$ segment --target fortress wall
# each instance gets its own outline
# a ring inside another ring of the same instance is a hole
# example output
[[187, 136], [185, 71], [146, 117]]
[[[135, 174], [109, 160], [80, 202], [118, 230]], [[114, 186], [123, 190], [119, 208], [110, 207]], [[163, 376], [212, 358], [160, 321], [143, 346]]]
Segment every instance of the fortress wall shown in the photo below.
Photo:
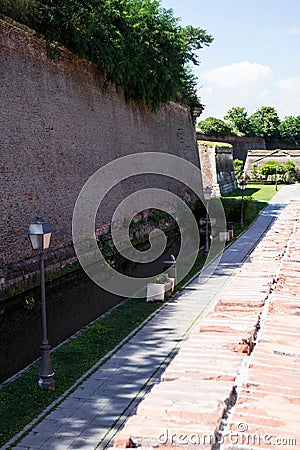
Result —
[[[72, 214], [77, 197], [85, 183], [94, 172], [109, 162], [126, 155], [144, 152], [163, 152], [177, 155], [199, 166], [199, 158], [193, 121], [189, 109], [174, 103], [164, 106], [155, 113], [132, 102], [127, 104], [122, 93], [113, 86], [105, 86], [105, 75], [90, 63], [80, 60], [65, 49], [53, 59], [54, 52], [46, 41], [36, 36], [33, 31], [12, 21], [0, 20], [0, 150], [1, 154], [0, 165], [0, 266], [34, 256], [24, 233], [36, 215], [43, 215], [57, 230], [53, 237], [52, 249], [71, 247]], [[98, 228], [108, 223], [112, 213], [123, 198], [130, 193], [146, 187], [159, 187], [178, 193], [183, 198], [190, 195], [186, 187], [165, 177], [161, 179], [154, 175], [141, 175], [121, 182], [106, 199], [101, 206], [96, 225]]]
[[228, 143], [232, 145], [233, 149], [233, 159], [239, 159], [245, 162], [247, 157], [248, 151], [254, 149], [265, 149], [265, 139], [257, 137], [229, 136], [223, 137], [225, 138], [219, 137], [207, 136], [197, 132], [197, 139], [199, 140], [221, 142]]

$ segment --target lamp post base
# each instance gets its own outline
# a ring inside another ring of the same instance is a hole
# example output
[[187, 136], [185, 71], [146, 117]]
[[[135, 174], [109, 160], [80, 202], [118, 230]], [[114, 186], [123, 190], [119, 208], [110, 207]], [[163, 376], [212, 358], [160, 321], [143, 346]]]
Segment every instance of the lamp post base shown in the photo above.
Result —
[[39, 386], [45, 389], [51, 390], [55, 390], [54, 372], [51, 366], [50, 355], [50, 346], [48, 342], [47, 341], [42, 343], [40, 347], [41, 353], [41, 367], [39, 375], [40, 375], [39, 384]]
[[51, 375], [47, 378], [44, 377], [39, 379], [38, 383], [41, 388], [44, 389], [50, 390], [54, 391], [55, 389], [55, 382], [53, 378], [54, 372], [53, 375]]

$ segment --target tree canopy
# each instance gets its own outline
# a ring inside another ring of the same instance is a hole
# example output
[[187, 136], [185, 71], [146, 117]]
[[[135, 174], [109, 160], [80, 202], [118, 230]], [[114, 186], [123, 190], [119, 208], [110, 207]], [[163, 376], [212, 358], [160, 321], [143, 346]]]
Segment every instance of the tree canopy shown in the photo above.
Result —
[[224, 120], [228, 121], [235, 131], [247, 135], [250, 133], [250, 123], [246, 109], [243, 107], [234, 107], [227, 111], [227, 112], [225, 116], [224, 115]]
[[220, 119], [218, 119], [213, 117], [210, 117], [198, 122], [199, 131], [208, 136], [224, 137], [229, 135], [232, 134], [232, 129], [230, 126]]
[[280, 136], [279, 130], [280, 120], [274, 107], [268, 106], [263, 106], [255, 112], [249, 117], [245, 108], [241, 107], [234, 107], [227, 111], [227, 113], [224, 117], [233, 127], [236, 130], [244, 135], [249, 136], [261, 137], [269, 141]]
[[300, 142], [300, 116], [292, 117], [294, 116], [288, 116], [282, 121], [281, 122], [278, 128], [280, 133], [281, 137], [291, 143], [298, 145]]
[[280, 120], [276, 111], [274, 107], [268, 106], [263, 106], [253, 114], [249, 117], [250, 127], [250, 132], [252, 135], [264, 138], [267, 140], [271, 140], [277, 137], [279, 137], [279, 133], [278, 128], [280, 124]]
[[[212, 42], [213, 38], [205, 30], [191, 26], [181, 27], [179, 19], [174, 17], [173, 10], [162, 8], [160, 0], [22, 0], [28, 12], [22, 16], [27, 17], [29, 11], [32, 18], [26, 22], [49, 39], [65, 46], [79, 55], [95, 63], [105, 72], [108, 82], [112, 82], [124, 90], [126, 100], [132, 99], [153, 109], [171, 101], [179, 101], [192, 107], [203, 107], [197, 95], [196, 79], [191, 70], [191, 64], [198, 64], [197, 51]], [[14, 0], [0, 0], [0, 11], [2, 5], [14, 3]]]
[[275, 108], [270, 106], [263, 106], [250, 116], [249, 117], [245, 107], [234, 107], [228, 110], [224, 118], [232, 128], [234, 133], [249, 136], [262, 137], [268, 142], [270, 142], [277, 138], [281, 138], [291, 143], [292, 144], [299, 145], [300, 139], [300, 116], [295, 117], [291, 116], [286, 117], [281, 122]]

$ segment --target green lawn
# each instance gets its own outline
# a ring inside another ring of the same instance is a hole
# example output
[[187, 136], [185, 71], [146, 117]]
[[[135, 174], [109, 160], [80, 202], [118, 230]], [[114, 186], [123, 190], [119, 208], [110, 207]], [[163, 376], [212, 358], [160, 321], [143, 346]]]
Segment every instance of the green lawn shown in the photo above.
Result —
[[[274, 184], [254, 184], [248, 183], [246, 187], [244, 194], [245, 197], [252, 198], [253, 200], [267, 202], [276, 194], [276, 189]], [[238, 199], [242, 197], [242, 190], [238, 189], [228, 194], [224, 195], [224, 197], [233, 197]], [[277, 186], [278, 192], [282, 188], [281, 184]]]

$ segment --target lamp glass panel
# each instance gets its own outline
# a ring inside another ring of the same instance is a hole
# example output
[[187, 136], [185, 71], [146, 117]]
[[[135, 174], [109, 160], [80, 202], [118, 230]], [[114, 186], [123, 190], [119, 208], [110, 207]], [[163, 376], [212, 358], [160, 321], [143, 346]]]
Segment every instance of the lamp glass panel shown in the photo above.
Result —
[[29, 236], [33, 250], [42, 250], [43, 248], [43, 235], [33, 234], [29, 234]]
[[43, 235], [43, 249], [48, 249], [50, 245], [51, 235], [51, 233], [48, 233]]
[[204, 199], [208, 201], [210, 200], [211, 196], [211, 190], [209, 189], [204, 189], [203, 193], [204, 195]]

